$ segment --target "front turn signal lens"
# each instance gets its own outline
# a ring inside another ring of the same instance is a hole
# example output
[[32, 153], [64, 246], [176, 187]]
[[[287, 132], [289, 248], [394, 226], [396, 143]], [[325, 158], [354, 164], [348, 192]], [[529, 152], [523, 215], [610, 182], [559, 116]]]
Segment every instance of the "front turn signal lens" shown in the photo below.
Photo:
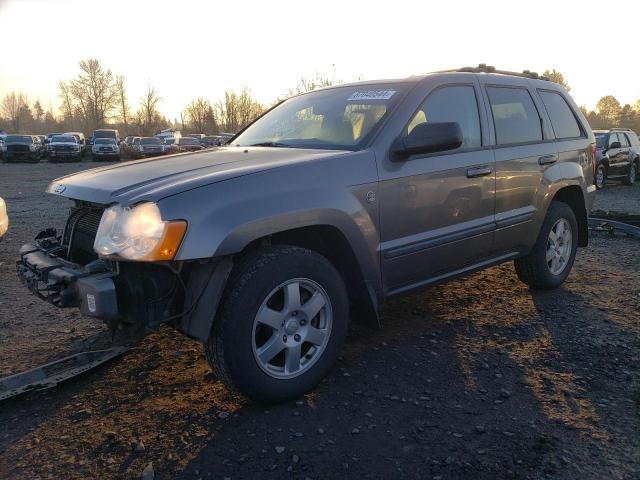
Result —
[[164, 233], [156, 248], [143, 258], [142, 260], [151, 261], [166, 261], [173, 260], [180, 246], [186, 232], [187, 226], [187, 221], [172, 221], [170, 222], [166, 222]]

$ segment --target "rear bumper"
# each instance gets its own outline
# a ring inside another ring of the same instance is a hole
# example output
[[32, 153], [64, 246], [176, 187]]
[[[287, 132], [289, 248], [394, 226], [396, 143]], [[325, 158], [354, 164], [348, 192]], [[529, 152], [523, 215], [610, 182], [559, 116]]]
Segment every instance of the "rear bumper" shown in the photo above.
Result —
[[58, 307], [78, 307], [83, 314], [105, 320], [112, 320], [118, 318], [118, 305], [115, 285], [113, 280], [115, 273], [108, 268], [106, 264], [99, 260], [84, 267], [60, 258], [66, 249], [58, 244], [47, 246], [39, 244], [26, 244], [20, 250], [20, 256], [16, 263], [17, 273], [23, 284], [33, 293], [40, 298]]

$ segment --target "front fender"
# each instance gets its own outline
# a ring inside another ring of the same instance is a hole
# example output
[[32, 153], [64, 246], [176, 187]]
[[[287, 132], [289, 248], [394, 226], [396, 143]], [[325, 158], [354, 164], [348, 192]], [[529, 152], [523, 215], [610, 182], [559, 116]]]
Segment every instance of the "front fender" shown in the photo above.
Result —
[[377, 286], [379, 281], [377, 202], [371, 200], [375, 198], [377, 187], [377, 172], [373, 156], [365, 154], [355, 154], [349, 160], [337, 159], [334, 165], [328, 162], [295, 166], [288, 169], [276, 169], [243, 176], [195, 189], [161, 200], [159, 204], [163, 217], [187, 219], [188, 223], [187, 233], [176, 256], [176, 260], [190, 260], [226, 256], [240, 252], [252, 241], [277, 233], [304, 227], [328, 225], [337, 228], [348, 241], [358, 262], [365, 280]]

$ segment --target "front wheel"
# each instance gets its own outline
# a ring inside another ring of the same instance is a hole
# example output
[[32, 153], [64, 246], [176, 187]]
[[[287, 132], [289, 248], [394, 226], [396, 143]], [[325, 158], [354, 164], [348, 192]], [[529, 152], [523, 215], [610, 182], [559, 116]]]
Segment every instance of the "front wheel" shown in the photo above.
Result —
[[595, 176], [595, 182], [594, 180], [595, 185], [598, 190], [604, 188], [606, 180], [606, 169], [604, 165], [600, 164], [597, 168]]
[[575, 259], [578, 240], [577, 235], [578, 229], [576, 217], [570, 206], [562, 202], [553, 201], [550, 206], [535, 245], [529, 255], [519, 258], [514, 261], [516, 272], [520, 280], [531, 287], [537, 289], [552, 289], [561, 285], [568, 277]]
[[624, 183], [628, 185], [632, 185], [636, 182], [637, 176], [637, 165], [635, 162], [630, 165]]
[[207, 359], [219, 379], [231, 387], [239, 390], [256, 401], [270, 403], [296, 398], [315, 387], [329, 371], [335, 362], [347, 333], [348, 317], [348, 302], [346, 290], [342, 277], [328, 260], [316, 252], [292, 246], [275, 246], [257, 250], [247, 255], [237, 266], [227, 287], [220, 314], [216, 320], [205, 349]]

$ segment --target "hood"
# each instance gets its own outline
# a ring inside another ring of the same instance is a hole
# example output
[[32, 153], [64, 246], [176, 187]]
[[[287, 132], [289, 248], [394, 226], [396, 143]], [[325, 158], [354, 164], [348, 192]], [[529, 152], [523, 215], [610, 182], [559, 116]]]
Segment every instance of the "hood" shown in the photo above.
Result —
[[165, 197], [191, 189], [268, 169], [350, 153], [345, 151], [258, 147], [224, 147], [213, 150], [152, 158], [129, 162], [88, 170], [54, 180], [48, 187], [47, 192], [78, 200], [102, 204], [120, 203], [126, 206], [142, 201], [157, 201]]

